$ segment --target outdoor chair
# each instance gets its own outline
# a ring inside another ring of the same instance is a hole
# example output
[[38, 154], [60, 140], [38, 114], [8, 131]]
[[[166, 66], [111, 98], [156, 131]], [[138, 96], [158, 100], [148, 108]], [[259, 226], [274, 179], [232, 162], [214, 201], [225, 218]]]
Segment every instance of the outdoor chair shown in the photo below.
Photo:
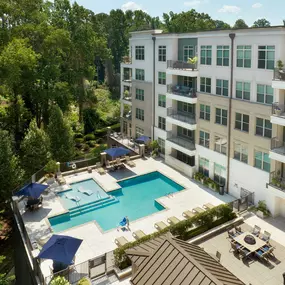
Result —
[[243, 259], [249, 258], [252, 252], [247, 249], [243, 247], [240, 247], [238, 250], [240, 254], [242, 256], [242, 260]]
[[264, 232], [261, 237], [261, 239], [267, 242], [268, 243], [269, 243], [271, 235], [269, 232], [265, 231]]
[[242, 227], [239, 227], [235, 226], [236, 234], [242, 234], [243, 232], [241, 228]]
[[168, 227], [167, 226], [163, 221], [161, 221], [156, 223], [155, 222], [154, 227], [158, 230], [162, 230]]
[[263, 249], [257, 249], [259, 250], [255, 251], [255, 256], [261, 260], [264, 261], [264, 260], [267, 261], [267, 255], [269, 254], [263, 251], [261, 250]]
[[215, 206], [213, 204], [209, 203], [205, 204], [204, 203], [203, 208], [205, 208], [206, 210], [213, 209]]
[[258, 237], [261, 231], [261, 228], [259, 226], [255, 225], [253, 230], [252, 233], [254, 235]]
[[132, 160], [131, 161], [129, 156], [128, 156], [125, 157], [126, 163], [127, 165], [131, 167], [132, 167], [136, 166], [134, 162]]
[[188, 211], [185, 211], [181, 214], [186, 218], [191, 218], [195, 216], [197, 214], [192, 212], [192, 211], [186, 210]]
[[107, 160], [106, 163], [106, 169], [112, 171], [114, 171], [115, 170], [114, 165], [115, 164], [111, 165], [109, 160]]
[[231, 239], [235, 238], [236, 234], [232, 231], [234, 230], [230, 230], [226, 233], [228, 233], [228, 237], [226, 238]]
[[116, 167], [119, 168], [123, 167], [124, 166], [123, 163], [122, 163], [120, 158], [117, 158], [116, 161]]
[[167, 222], [170, 224], [176, 224], [180, 222], [180, 221], [177, 217], [173, 216], [169, 218], [168, 217]]
[[243, 249], [242, 245], [241, 245], [235, 241], [233, 240], [230, 241], [231, 247], [230, 252], [239, 253], [239, 251], [242, 247]]
[[146, 236], [146, 235], [142, 230], [138, 230], [132, 233], [134, 234], [132, 234], [136, 239], [140, 239]]
[[115, 239], [115, 242], [118, 247], [122, 247], [123, 246], [129, 242], [124, 236], [122, 236], [120, 237]]
[[193, 212], [198, 213], [202, 213], [206, 211], [202, 208], [200, 207], [195, 207], [194, 209], [193, 207]]

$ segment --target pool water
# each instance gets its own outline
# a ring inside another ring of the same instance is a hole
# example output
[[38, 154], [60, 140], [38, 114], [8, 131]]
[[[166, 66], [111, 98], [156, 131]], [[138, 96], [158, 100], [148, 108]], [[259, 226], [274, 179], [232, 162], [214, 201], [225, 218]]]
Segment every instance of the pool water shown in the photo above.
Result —
[[160, 211], [164, 209], [162, 205], [156, 202], [155, 200], [168, 194], [177, 192], [183, 189], [183, 187], [160, 173], [161, 172], [154, 172], [117, 182], [121, 187], [121, 189], [115, 191], [109, 192], [109, 196], [99, 201], [90, 202], [82, 206], [71, 208], [70, 213], [65, 214], [49, 218], [49, 220], [54, 232], [62, 231], [81, 224], [95, 220], [104, 231], [116, 228], [123, 217], [128, 216], [129, 220], [133, 221]]

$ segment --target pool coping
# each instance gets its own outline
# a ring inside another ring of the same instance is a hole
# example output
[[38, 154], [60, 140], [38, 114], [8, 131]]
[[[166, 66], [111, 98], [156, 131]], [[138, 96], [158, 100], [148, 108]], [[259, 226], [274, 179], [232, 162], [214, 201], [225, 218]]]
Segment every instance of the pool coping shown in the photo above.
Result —
[[[172, 193], [172, 196], [175, 196], [188, 190], [188, 188], [184, 185], [183, 184], [178, 182], [177, 180], [170, 177], [162, 171], [160, 170], [151, 170], [153, 171], [148, 171], [143, 173], [134, 175], [134, 176], [121, 179], [117, 180], [116, 181], [115, 183], [120, 187], [118, 188], [106, 191], [102, 184], [92, 177], [91, 178], [75, 181], [69, 184], [76, 183], [83, 181], [92, 179], [107, 193], [112, 192], [118, 190], [122, 188], [119, 184], [116, 183], [120, 182], [149, 174], [155, 172], [157, 172], [171, 180], [182, 187], [184, 188], [182, 189], [177, 192]], [[106, 231], [103, 230], [96, 220], [93, 220], [88, 222], [57, 232], [58, 233], [62, 233], [68, 230], [74, 229], [85, 226], [89, 224], [93, 224], [94, 223], [97, 227], [98, 229], [103, 235], [111, 232], [112, 231], [116, 230], [120, 227], [117, 227], [110, 229]], [[130, 222], [130, 226], [131, 224], [132, 223], [137, 222], [160, 213], [163, 213], [170, 210], [163, 202], [159, 201], [159, 200], [164, 198], [168, 196], [169, 195], [165, 195], [156, 199], [154, 199], [154, 201], [161, 205], [164, 209], [146, 216], [137, 219]], [[66, 210], [59, 213], [49, 216], [48, 215], [45, 219], [47, 224], [52, 232], [54, 232], [51, 225], [49, 221], [49, 218], [51, 218], [65, 214], [69, 213], [69, 210]], [[63, 205], [58, 195], [56, 195], [56, 197], [64, 208], [66, 209]]]

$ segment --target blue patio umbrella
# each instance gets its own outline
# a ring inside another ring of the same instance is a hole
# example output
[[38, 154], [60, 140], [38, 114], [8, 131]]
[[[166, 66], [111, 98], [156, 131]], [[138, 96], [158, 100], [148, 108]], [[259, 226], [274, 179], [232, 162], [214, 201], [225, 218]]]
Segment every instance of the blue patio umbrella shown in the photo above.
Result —
[[26, 196], [31, 197], [35, 199], [39, 198], [42, 193], [48, 188], [48, 185], [46, 185], [38, 183], [31, 183], [25, 186], [16, 193], [17, 196]]
[[136, 141], [146, 143], [150, 141], [150, 137], [146, 136], [142, 135], [144, 136], [140, 136], [140, 137], [136, 139]]
[[59, 235], [53, 235], [43, 247], [40, 253], [39, 252], [38, 258], [49, 259], [61, 263], [68, 265], [73, 264], [73, 259], [75, 255], [83, 240], [75, 238], [69, 236]]
[[130, 153], [131, 151], [125, 148], [121, 147], [118, 147], [114, 148], [106, 149], [105, 152], [113, 158], [114, 158], [118, 157], [123, 156]]

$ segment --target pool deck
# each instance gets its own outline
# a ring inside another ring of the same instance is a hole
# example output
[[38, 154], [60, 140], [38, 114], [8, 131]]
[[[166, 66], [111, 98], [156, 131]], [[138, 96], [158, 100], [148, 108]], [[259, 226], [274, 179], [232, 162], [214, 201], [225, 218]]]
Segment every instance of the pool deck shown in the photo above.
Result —
[[[94, 171], [91, 173], [84, 172], [67, 176], [65, 176], [67, 184], [83, 180], [92, 178], [108, 192], [119, 188], [117, 181], [157, 170], [171, 179], [185, 187], [185, 190], [175, 193], [170, 197], [165, 196], [158, 199], [167, 209], [139, 219], [130, 223], [130, 231], [125, 231], [113, 229], [104, 233], [98, 228], [95, 221], [90, 222], [58, 233], [82, 239], [83, 241], [76, 255], [76, 264], [78, 264], [113, 250], [117, 247], [114, 241], [117, 238], [123, 236], [129, 241], [134, 241], [133, 232], [137, 230], [143, 230], [147, 235], [156, 231], [154, 225], [156, 222], [163, 221], [167, 224], [167, 217], [175, 216], [180, 219], [184, 219], [182, 213], [198, 206], [202, 207], [205, 203], [210, 203], [217, 205], [235, 200], [235, 198], [229, 195], [220, 195], [197, 184], [190, 179], [179, 172], [166, 165], [163, 160], [150, 158], [135, 160], [136, 166], [132, 168], [128, 167], [126, 169], [101, 175]], [[37, 241], [41, 238], [49, 235], [51, 231], [46, 218], [65, 212], [66, 211], [57, 197], [54, 193], [61, 190], [60, 187], [55, 185], [47, 195], [44, 195], [43, 206], [44, 207], [35, 212], [24, 212], [24, 205], [22, 205], [21, 213], [28, 233], [32, 241]], [[44, 276], [50, 276], [51, 260], [44, 260], [41, 264]], [[118, 222], [121, 218], [122, 217], [118, 217]]]

